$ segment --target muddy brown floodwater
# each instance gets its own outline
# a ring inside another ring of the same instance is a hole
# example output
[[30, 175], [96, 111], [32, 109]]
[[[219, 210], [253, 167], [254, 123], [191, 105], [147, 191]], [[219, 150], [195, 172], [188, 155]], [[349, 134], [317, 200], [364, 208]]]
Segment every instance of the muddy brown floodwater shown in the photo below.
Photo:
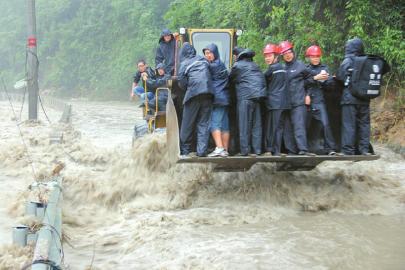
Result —
[[[39, 124], [24, 123], [20, 125], [27, 142], [37, 176], [47, 177], [57, 161], [65, 162], [63, 189], [63, 229], [72, 246], [64, 245], [66, 269], [85, 269], [90, 265], [95, 269], [405, 269], [405, 160], [380, 144], [375, 147], [382, 156], [380, 160], [367, 162], [326, 162], [309, 172], [276, 172], [271, 164], [258, 164], [246, 173], [217, 173], [208, 165], [186, 165], [168, 166], [165, 151], [165, 137], [161, 134], [149, 135], [137, 141], [132, 150], [131, 145], [132, 128], [135, 122], [141, 120], [139, 109], [128, 103], [73, 102], [73, 126], [67, 131], [64, 145], [48, 145], [48, 137], [51, 125], [44, 120]], [[0, 201], [0, 245], [11, 242], [10, 226], [23, 217], [24, 197], [22, 193], [33, 180], [32, 171], [24, 154], [24, 149], [7, 103], [0, 101]], [[52, 122], [56, 122], [61, 112], [48, 110]], [[0, 255], [0, 269], [5, 269], [4, 256]], [[10, 257], [6, 265], [12, 265]]]

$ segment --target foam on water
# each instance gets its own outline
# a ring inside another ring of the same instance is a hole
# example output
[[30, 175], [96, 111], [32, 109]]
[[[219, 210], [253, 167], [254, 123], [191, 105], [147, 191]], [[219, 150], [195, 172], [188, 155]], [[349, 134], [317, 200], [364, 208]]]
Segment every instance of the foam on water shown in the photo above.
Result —
[[[271, 266], [275, 269], [296, 268], [337, 268], [346, 266], [344, 260], [326, 259], [320, 262], [317, 254], [298, 247], [310, 242], [344, 254], [345, 249], [365, 241], [364, 237], [357, 237], [344, 224], [357, 216], [362, 216], [359, 222], [365, 224], [374, 219], [376, 224], [400, 224], [405, 212], [405, 161], [399, 156], [381, 146], [376, 150], [383, 155], [380, 160], [369, 162], [328, 162], [309, 172], [276, 172], [272, 164], [257, 164], [250, 171], [243, 173], [215, 173], [210, 165], [185, 165], [169, 166], [166, 154], [165, 136], [161, 134], [148, 135], [136, 141], [133, 149], [117, 148], [101, 148], [94, 145], [72, 128], [66, 127], [65, 145], [48, 145], [49, 125], [42, 123], [35, 125], [26, 123], [21, 125], [38, 178], [43, 179], [49, 177], [54, 165], [61, 161], [65, 163], [63, 190], [63, 208], [64, 234], [69, 237], [74, 248], [66, 247], [66, 263], [71, 265], [72, 269], [82, 269], [89, 264], [95, 252], [94, 267], [102, 269], [151, 269], [241, 269], [252, 268], [261, 269]], [[17, 185], [26, 187], [33, 180], [31, 169], [18, 136], [13, 132], [11, 119], [4, 115], [0, 107], [0, 124], [7, 134], [3, 133], [0, 145], [0, 162], [3, 173], [24, 179]], [[394, 246], [382, 251], [376, 246], [378, 239], [356, 249], [352, 258], [343, 256], [347, 262], [356, 262], [357, 258], [374, 252], [389, 252], [405, 245]], [[22, 190], [10, 207], [10, 213], [17, 217], [23, 216], [23, 207], [26, 200], [35, 194]], [[332, 256], [327, 251], [318, 250], [320, 255], [325, 257]], [[392, 219], [394, 223], [386, 223], [384, 215]], [[396, 227], [393, 232], [399, 235], [402, 231]], [[359, 268], [369, 266], [365, 263], [358, 264]], [[312, 233], [313, 228], [321, 231], [317, 234]], [[347, 235], [347, 239], [341, 239], [339, 235]], [[333, 235], [333, 225], [337, 228]], [[326, 225], [321, 228], [318, 223]]]

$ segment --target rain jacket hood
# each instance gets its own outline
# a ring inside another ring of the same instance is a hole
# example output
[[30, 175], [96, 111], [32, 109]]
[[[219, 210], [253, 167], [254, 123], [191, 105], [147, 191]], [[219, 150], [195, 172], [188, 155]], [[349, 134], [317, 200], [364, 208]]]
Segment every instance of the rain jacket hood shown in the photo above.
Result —
[[196, 56], [196, 51], [194, 47], [189, 43], [185, 42], [183, 46], [180, 53], [180, 62], [184, 61], [187, 58], [192, 58]]
[[163, 29], [160, 36], [159, 41], [159, 43], [164, 42], [165, 42], [164, 40], [164, 36], [167, 35], [171, 35], [173, 41], [174, 37], [172, 33], [169, 29]]
[[203, 55], [205, 52], [205, 50], [210, 50], [214, 55], [214, 60], [220, 60], [220, 56], [219, 54], [218, 47], [214, 44], [210, 44], [208, 45], [204, 48], [202, 49]]
[[229, 100], [228, 77], [228, 71], [224, 63], [220, 59], [218, 48], [215, 44], [209, 44], [201, 51], [210, 50], [214, 55], [214, 60], [209, 63], [209, 69], [212, 76], [212, 86], [214, 93], [214, 105], [224, 106], [229, 105]]
[[[350, 78], [351, 74], [351, 70], [353, 67], [353, 58], [360, 55], [364, 54], [364, 48], [362, 40], [358, 38], [354, 38], [347, 41], [345, 47], [345, 57], [338, 70], [335, 78], [343, 84]], [[356, 104], [361, 105], [368, 105], [370, 101], [368, 100], [363, 100], [356, 97], [352, 95], [350, 91], [348, 86], [344, 86], [343, 93], [341, 99], [341, 105], [352, 105]]]
[[196, 51], [192, 45], [186, 42], [183, 46], [180, 52], [180, 67], [178, 77], [178, 82], [181, 89], [185, 90], [185, 96], [183, 101], [183, 105], [184, 104], [194, 97], [199, 95], [206, 94], [213, 95], [212, 84], [212, 78], [210, 73], [208, 61], [204, 58], [198, 55], [196, 55]]
[[364, 54], [364, 46], [362, 40], [358, 38], [354, 38], [354, 39], [349, 40], [346, 42], [345, 49], [345, 57], [356, 56]]

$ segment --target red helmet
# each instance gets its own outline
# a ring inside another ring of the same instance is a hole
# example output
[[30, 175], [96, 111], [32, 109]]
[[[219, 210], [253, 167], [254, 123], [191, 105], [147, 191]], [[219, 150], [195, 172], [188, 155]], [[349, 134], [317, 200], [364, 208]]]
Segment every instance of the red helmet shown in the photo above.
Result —
[[313, 56], [318, 57], [322, 56], [322, 51], [320, 47], [316, 45], [313, 45], [309, 47], [306, 51], [305, 55], [306, 57]]
[[270, 44], [267, 44], [263, 50], [263, 54], [271, 54], [269, 53], [279, 54], [280, 52], [280, 47], [279, 49], [278, 45], [269, 43]]
[[293, 49], [293, 44], [288, 41], [283, 41], [279, 44], [280, 54], [284, 54], [286, 52], [291, 49]]

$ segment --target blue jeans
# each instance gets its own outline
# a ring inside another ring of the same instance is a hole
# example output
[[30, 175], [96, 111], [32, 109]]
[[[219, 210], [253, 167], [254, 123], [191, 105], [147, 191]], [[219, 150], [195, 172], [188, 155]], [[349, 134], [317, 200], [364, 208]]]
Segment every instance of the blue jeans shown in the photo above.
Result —
[[[154, 97], [155, 95], [153, 93], [149, 92], [146, 93], [147, 95], [148, 101], [150, 101], [155, 98]], [[142, 95], [139, 95], [139, 97], [142, 103], [145, 101], [145, 93], [140, 94]]]
[[[145, 92], [144, 88], [140, 86], [137, 86], [133, 88], [133, 93], [139, 97], [141, 102], [143, 103], [145, 100]], [[154, 95], [155, 96], [152, 92], [146, 92], [148, 100], [150, 100], [154, 99]]]

